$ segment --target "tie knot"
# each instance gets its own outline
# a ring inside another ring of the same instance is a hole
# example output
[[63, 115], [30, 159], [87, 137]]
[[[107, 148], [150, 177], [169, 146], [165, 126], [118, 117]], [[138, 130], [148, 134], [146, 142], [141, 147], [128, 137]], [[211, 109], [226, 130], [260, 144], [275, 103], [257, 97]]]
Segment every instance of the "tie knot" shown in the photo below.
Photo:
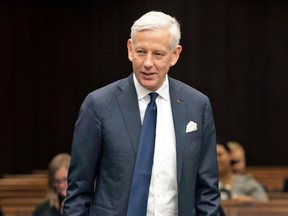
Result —
[[150, 92], [152, 93], [149, 93], [151, 101], [150, 99], [150, 104], [151, 102], [155, 102], [155, 101], [158, 95], [158, 93], [154, 92]]

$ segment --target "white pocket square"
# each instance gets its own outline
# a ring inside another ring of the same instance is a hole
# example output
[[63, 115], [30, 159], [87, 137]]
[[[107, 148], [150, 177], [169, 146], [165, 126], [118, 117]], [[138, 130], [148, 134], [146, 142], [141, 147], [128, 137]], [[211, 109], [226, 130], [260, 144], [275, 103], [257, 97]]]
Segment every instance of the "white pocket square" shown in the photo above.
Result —
[[191, 121], [187, 124], [186, 129], [186, 133], [192, 132], [197, 130], [197, 123], [196, 123], [192, 121]]

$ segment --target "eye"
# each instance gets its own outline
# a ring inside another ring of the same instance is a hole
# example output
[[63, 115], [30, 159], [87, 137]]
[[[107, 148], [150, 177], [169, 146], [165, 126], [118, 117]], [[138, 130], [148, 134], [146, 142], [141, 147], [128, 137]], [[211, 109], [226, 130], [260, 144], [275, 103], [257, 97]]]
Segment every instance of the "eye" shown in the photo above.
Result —
[[136, 53], [140, 55], [146, 54], [145, 53], [145, 51], [143, 50], [136, 50]]
[[156, 52], [155, 55], [158, 56], [164, 56], [164, 54], [160, 52]]
[[165, 57], [166, 53], [162, 51], [156, 51], [152, 54], [158, 59], [163, 59], [161, 58]]

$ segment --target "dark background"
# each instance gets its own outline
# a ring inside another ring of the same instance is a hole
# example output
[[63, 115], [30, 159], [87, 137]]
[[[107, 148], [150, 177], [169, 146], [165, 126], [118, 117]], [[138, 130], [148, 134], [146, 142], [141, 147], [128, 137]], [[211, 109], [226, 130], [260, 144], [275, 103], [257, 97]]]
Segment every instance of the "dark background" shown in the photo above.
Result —
[[62, 152], [70, 152], [73, 129], [81, 103], [86, 95], [91, 91], [118, 79], [128, 76], [131, 72], [131, 65], [127, 58], [126, 42], [129, 37], [131, 24], [143, 14], [151, 10], [160, 10], [174, 16], [180, 21], [182, 28], [182, 41], [183, 51], [177, 65], [168, 73], [173, 77], [181, 80], [205, 93], [211, 100], [218, 135], [238, 141], [246, 148], [248, 165], [288, 166], [288, 103], [287, 99], [288, 71], [288, 1], [266, 0], [268, 1], [246, 0], [165, 0], [119, 1], [51, 0], [23, 1], [0, 1], [0, 111], [1, 115], [0, 140], [0, 174], [11, 173], [26, 173], [36, 169], [46, 169], [48, 163], [55, 154]]

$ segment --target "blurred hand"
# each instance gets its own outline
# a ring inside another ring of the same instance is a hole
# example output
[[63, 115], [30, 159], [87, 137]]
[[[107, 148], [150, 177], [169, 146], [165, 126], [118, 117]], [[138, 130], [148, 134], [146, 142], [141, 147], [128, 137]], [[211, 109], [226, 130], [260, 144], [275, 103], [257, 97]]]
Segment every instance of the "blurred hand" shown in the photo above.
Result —
[[233, 200], [234, 200], [241, 203], [250, 203], [254, 201], [253, 197], [245, 195], [238, 195], [234, 197], [233, 196]]

